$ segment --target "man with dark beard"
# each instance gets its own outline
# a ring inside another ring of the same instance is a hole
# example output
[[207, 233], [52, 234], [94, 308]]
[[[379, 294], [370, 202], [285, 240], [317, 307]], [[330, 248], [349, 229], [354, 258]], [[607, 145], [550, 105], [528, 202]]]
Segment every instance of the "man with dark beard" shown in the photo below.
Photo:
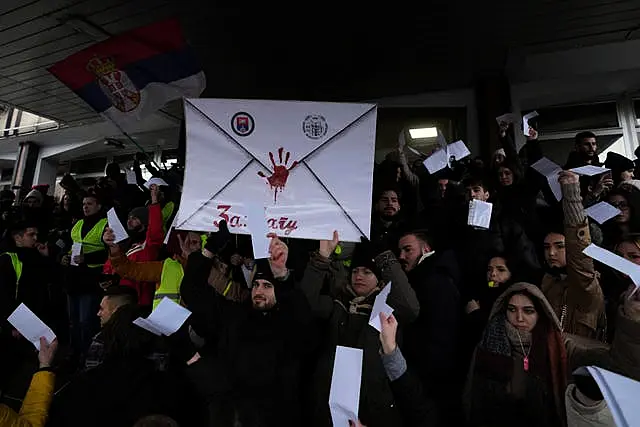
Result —
[[385, 250], [393, 250], [397, 244], [400, 230], [404, 227], [404, 219], [401, 210], [401, 195], [399, 190], [392, 186], [382, 188], [378, 191], [373, 208], [371, 227], [371, 242], [378, 248]]
[[597, 146], [596, 135], [588, 131], [578, 133], [575, 137], [575, 148], [569, 155], [567, 162], [564, 168], [565, 170], [582, 166], [588, 165], [601, 166], [597, 152]]
[[[131, 245], [126, 255], [129, 260], [137, 262], [157, 261], [164, 237], [163, 229], [162, 210], [159, 200], [159, 187], [154, 184], [150, 189], [152, 203], [147, 207], [136, 207], [128, 215], [127, 226]], [[132, 287], [138, 292], [138, 304], [142, 313], [147, 314], [151, 313], [155, 288], [155, 282], [142, 282], [121, 278], [120, 285]], [[108, 260], [104, 267], [103, 273], [110, 275], [116, 274], [111, 264]]]

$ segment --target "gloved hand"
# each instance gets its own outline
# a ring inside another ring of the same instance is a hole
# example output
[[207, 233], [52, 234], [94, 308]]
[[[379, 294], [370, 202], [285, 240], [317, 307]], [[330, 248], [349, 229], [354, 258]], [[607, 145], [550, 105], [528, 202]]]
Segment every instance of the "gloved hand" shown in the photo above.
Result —
[[207, 240], [205, 245], [205, 249], [216, 255], [220, 254], [221, 251], [225, 249], [225, 248], [231, 240], [231, 234], [229, 231], [227, 224], [225, 220], [221, 220], [218, 225], [219, 229], [218, 232], [211, 233]]

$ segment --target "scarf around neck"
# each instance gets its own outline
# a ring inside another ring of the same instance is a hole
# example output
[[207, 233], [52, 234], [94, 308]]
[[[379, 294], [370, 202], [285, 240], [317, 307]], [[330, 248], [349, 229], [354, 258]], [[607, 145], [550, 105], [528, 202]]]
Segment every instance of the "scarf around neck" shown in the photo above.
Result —
[[531, 348], [532, 342], [532, 333], [519, 330], [510, 323], [506, 318], [505, 320], [505, 326], [506, 334], [511, 346], [512, 352], [519, 355], [523, 357], [529, 354]]

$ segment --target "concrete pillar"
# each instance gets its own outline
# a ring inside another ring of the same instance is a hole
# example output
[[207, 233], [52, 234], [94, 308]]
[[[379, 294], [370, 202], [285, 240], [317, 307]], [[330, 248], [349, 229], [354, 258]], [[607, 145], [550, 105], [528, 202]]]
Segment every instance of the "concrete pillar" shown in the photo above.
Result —
[[36, 165], [34, 177], [33, 182], [36, 184], [49, 184], [49, 195], [53, 195], [55, 191], [57, 168], [58, 162], [54, 160], [43, 158], [39, 158]]
[[480, 75], [475, 84], [476, 102], [476, 106], [478, 118], [478, 130], [480, 141], [480, 153], [485, 160], [490, 160], [491, 155], [498, 147], [500, 141], [497, 124], [495, 118], [500, 115], [511, 111], [511, 99], [509, 82], [506, 76], [500, 72], [492, 72]]
[[17, 189], [16, 200], [20, 200], [29, 191], [33, 184], [33, 180], [39, 156], [39, 148], [34, 142], [22, 142], [20, 145], [18, 154], [12, 178], [12, 187]]

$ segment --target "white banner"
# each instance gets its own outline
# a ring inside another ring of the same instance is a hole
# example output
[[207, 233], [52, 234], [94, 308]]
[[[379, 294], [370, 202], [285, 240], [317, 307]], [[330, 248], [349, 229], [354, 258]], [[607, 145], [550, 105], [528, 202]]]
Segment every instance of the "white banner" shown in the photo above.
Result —
[[232, 233], [251, 234], [247, 226], [245, 205], [261, 205], [266, 207], [268, 229], [281, 236], [315, 239], [331, 239], [333, 230], [338, 230], [342, 241], [358, 241], [362, 235], [369, 237], [372, 200], [372, 184], [377, 110], [375, 105], [364, 104], [206, 99], [186, 99], [184, 103], [186, 126], [186, 166], [181, 203], [177, 218], [177, 229], [205, 231], [217, 231], [218, 220], [225, 219]]

